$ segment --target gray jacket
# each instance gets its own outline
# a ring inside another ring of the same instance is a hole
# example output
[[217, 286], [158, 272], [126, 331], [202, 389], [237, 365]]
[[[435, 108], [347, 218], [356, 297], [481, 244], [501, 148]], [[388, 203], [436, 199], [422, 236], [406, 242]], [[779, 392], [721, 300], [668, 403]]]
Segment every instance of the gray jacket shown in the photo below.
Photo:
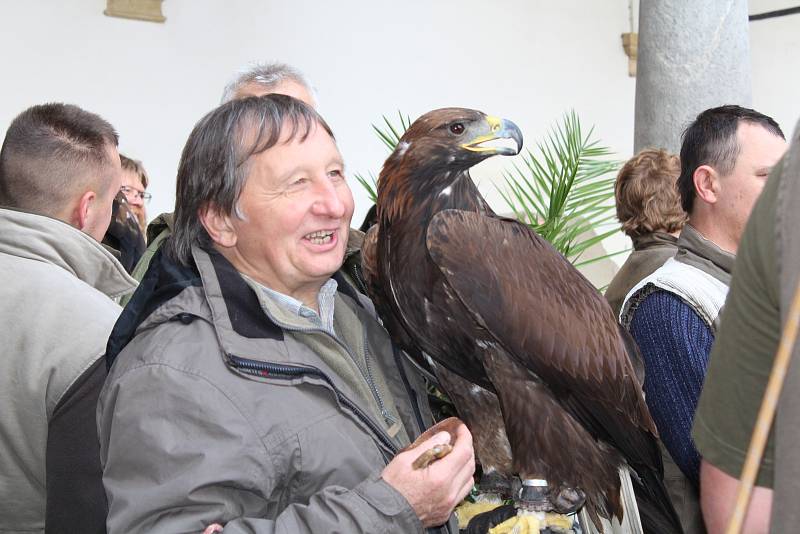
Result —
[[0, 378], [0, 532], [44, 532], [47, 513], [47, 532], [74, 531], [95, 532], [101, 529], [105, 503], [100, 485], [95, 428], [93, 424], [94, 403], [106, 371], [99, 365], [110, 332], [121, 310], [113, 300], [135, 288], [135, 283], [107, 250], [91, 237], [59, 220], [22, 211], [0, 208]]
[[[194, 249], [195, 267], [177, 266], [158, 251], [142, 284], [115, 328], [108, 358], [121, 348], [99, 400], [98, 417], [104, 483], [109, 501], [108, 532], [198, 532], [214, 522], [224, 525], [224, 532], [297, 533], [418, 532], [423, 528], [407, 501], [379, 477], [384, 466], [396, 453], [400, 445], [357, 399], [359, 395], [304, 343], [304, 336], [328, 336], [320, 331], [288, 334], [264, 313], [253, 290], [220, 254]], [[390, 342], [385, 331], [376, 321], [371, 303], [340, 278], [339, 297], [361, 319], [375, 364], [380, 366], [406, 432], [413, 438], [430, 422], [423, 381]]]

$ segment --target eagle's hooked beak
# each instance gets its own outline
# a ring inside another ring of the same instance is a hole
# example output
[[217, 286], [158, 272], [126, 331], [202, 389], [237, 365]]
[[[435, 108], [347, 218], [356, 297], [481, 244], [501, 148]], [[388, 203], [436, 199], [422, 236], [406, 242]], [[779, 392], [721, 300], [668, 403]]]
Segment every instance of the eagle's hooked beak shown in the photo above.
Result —
[[[485, 132], [460, 146], [464, 149], [475, 152], [483, 153], [487, 155], [516, 155], [521, 151], [523, 143], [523, 137], [521, 131], [512, 121], [491, 116], [486, 116], [485, 123], [485, 128], [480, 129]], [[514, 139], [516, 148], [508, 146], [483, 144], [501, 139]]]

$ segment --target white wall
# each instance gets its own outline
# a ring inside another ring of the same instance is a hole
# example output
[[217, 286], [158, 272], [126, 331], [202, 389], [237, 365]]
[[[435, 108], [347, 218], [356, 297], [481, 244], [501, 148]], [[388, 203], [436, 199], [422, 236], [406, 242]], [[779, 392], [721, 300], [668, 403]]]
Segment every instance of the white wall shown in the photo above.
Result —
[[[0, 134], [17, 113], [33, 104], [55, 100], [75, 103], [108, 119], [121, 133], [121, 151], [142, 160], [153, 178], [150, 216], [173, 209], [175, 172], [182, 147], [195, 121], [217, 104], [224, 84], [240, 66], [254, 60], [283, 60], [303, 70], [318, 88], [322, 112], [336, 133], [350, 172], [378, 172], [387, 152], [372, 133], [370, 124], [399, 109], [414, 117], [433, 108], [452, 105], [471, 107], [514, 120], [522, 129], [530, 147], [565, 110], [574, 107], [588, 125], [595, 124], [600, 137], [627, 158], [632, 142], [634, 79], [627, 77], [627, 62], [619, 38], [629, 25], [626, 1], [454, 0], [410, 0], [405, 2], [281, 0], [165, 0], [165, 25], [105, 17], [103, 0], [0, 0], [0, 44], [3, 82], [0, 86]], [[505, 208], [488, 181], [494, 171], [489, 163], [480, 185], [497, 209]], [[370, 205], [354, 179], [357, 207], [354, 220], [359, 222]]]
[[[750, 22], [751, 53], [753, 69], [752, 79], [754, 108], [773, 117], [779, 123], [787, 137], [791, 135], [800, 116], [800, 14], [793, 15]], [[763, 13], [800, 5], [796, 0], [750, 0], [749, 9], [751, 14]]]
[[[530, 148], [563, 113], [572, 107], [623, 160], [631, 155], [635, 80], [627, 76], [627, 59], [621, 47], [620, 34], [630, 30], [628, 0], [408, 0], [403, 2], [282, 0], [166, 0], [162, 6], [168, 22], [160, 24], [105, 17], [103, 0], [0, 0], [0, 73], [0, 134], [20, 110], [43, 101], [70, 101], [106, 117], [121, 133], [121, 150], [143, 161], [152, 177], [150, 216], [173, 209], [174, 179], [180, 152], [193, 124], [218, 102], [223, 86], [238, 68], [250, 61], [281, 60], [300, 68], [312, 79], [319, 93], [322, 112], [334, 129], [350, 172], [378, 172], [386, 153], [369, 126], [399, 109], [414, 117], [433, 108], [452, 105], [471, 107], [514, 120], [522, 129]], [[800, 87], [800, 15], [751, 23], [754, 107], [776, 117], [789, 135], [800, 112], [797, 97]], [[508, 161], [494, 158], [472, 173], [496, 210], [506, 211], [491, 181]], [[790, 0], [751, 0], [751, 14], [796, 5]], [[357, 203], [354, 225], [359, 223], [370, 204], [357, 182], [351, 180]], [[621, 235], [607, 246], [615, 250], [628, 245]]]

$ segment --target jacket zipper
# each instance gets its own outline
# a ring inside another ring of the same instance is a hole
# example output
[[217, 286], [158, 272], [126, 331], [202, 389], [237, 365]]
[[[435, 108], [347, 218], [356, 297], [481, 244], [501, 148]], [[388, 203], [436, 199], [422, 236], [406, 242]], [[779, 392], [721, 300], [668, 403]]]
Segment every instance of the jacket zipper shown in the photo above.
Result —
[[360, 374], [367, 384], [379, 409], [382, 416], [389, 426], [395, 423], [396, 419], [390, 415], [386, 407], [372, 376], [369, 363], [369, 355], [366, 330], [364, 333], [364, 353], [367, 370], [363, 369], [353, 353], [338, 337], [323, 329], [319, 328], [304, 328], [286, 324], [278, 320], [270, 315], [270, 318], [274, 323], [287, 330], [305, 333], [319, 333], [327, 336], [334, 340], [347, 354], [356, 366]]
[[[410, 386], [402, 362], [402, 357], [398, 354], [396, 346], [392, 342], [393, 355], [402, 380], [408, 395], [411, 401], [416, 420], [419, 428], [419, 433], [423, 433], [425, 426], [421, 414], [416, 393]], [[361, 269], [358, 264], [353, 264], [351, 269], [353, 277], [359, 285], [361, 292], [368, 295], [368, 289]], [[365, 331], [365, 360], [367, 364], [367, 370], [372, 378], [371, 370], [369, 365], [368, 348]], [[378, 398], [382, 413], [386, 414], [382, 402]], [[378, 321], [382, 323], [378, 317]]]
[[[390, 426], [398, 421], [387, 411], [377, 386], [375, 383], [370, 362], [371, 361], [367, 334], [365, 329], [363, 338], [364, 348], [364, 355], [366, 370], [366, 374], [365, 378], [372, 389], [382, 415], [384, 419]], [[355, 363], [358, 367], [358, 362]]]
[[352, 401], [341, 392], [327, 375], [317, 368], [310, 366], [290, 366], [258, 361], [228, 354], [228, 358], [233, 366], [245, 373], [260, 377], [264, 377], [289, 379], [306, 375], [320, 378], [325, 381], [335, 394], [338, 401], [356, 415], [358, 419], [368, 427], [376, 436], [384, 447], [388, 449], [393, 455], [398, 453], [398, 449], [385, 432]]
[[403, 363], [403, 357], [400, 353], [400, 351], [394, 343], [392, 343], [392, 348], [393, 354], [398, 371], [412, 405], [413, 410], [418, 426], [419, 435], [425, 431], [425, 426], [419, 405], [417, 392], [411, 386], [406, 373]]

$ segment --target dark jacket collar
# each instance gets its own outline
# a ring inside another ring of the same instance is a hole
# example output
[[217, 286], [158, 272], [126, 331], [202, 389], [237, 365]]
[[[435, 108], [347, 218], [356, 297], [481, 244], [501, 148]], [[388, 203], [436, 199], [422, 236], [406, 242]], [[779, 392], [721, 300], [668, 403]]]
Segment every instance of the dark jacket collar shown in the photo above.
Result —
[[706, 238], [691, 225], [687, 224], [682, 231], [678, 243], [678, 251], [675, 256], [675, 260], [695, 267], [705, 272], [727, 285], [731, 283], [731, 274], [735, 259], [735, 255], [723, 250], [714, 243]]
[[[120, 352], [133, 338], [139, 326], [159, 308], [188, 288], [202, 287], [215, 324], [234, 332], [239, 336], [250, 339], [283, 339], [283, 331], [264, 314], [256, 295], [228, 260], [216, 251], [193, 248], [193, 261], [191, 265], [182, 265], [171, 259], [162, 246], [153, 257], [149, 267], [135, 293], [123, 311], [113, 329], [107, 346], [106, 363], [109, 369]], [[333, 277], [337, 282], [339, 292], [349, 297], [363, 307], [363, 301], [357, 292], [345, 279], [338, 270]], [[177, 320], [188, 323], [194, 319], [194, 314], [187, 310], [183, 312], [171, 310], [169, 320]]]

